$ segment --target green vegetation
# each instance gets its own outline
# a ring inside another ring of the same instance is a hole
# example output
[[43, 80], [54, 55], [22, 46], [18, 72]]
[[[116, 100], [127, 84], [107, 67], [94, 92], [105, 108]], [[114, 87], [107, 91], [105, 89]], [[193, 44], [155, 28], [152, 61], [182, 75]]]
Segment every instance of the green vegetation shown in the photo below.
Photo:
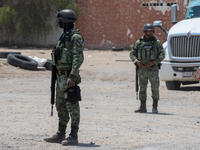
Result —
[[51, 18], [56, 16], [56, 12], [66, 8], [74, 10], [78, 17], [80, 11], [78, 5], [73, 1], [75, 0], [0, 0], [0, 31], [5, 39], [9, 39], [8, 45], [13, 45], [17, 40], [22, 39], [19, 41], [23, 41], [22, 45], [32, 45], [42, 39], [45, 39], [47, 35], [51, 34], [52, 28], [52, 27], [50, 23]]

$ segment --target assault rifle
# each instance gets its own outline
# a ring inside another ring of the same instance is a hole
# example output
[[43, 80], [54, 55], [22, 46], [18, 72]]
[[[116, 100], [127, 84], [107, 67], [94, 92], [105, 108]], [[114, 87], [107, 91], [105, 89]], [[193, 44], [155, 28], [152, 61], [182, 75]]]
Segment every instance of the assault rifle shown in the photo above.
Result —
[[138, 82], [138, 71], [139, 67], [136, 63], [136, 77], [135, 82], [136, 86], [135, 84], [136, 96], [136, 100], [138, 100], [138, 93], [139, 89]]
[[[51, 112], [51, 116], [53, 116], [53, 106], [55, 102], [54, 100], [55, 98], [55, 89], [56, 75], [57, 71], [56, 66], [53, 66], [52, 64], [52, 69], [51, 84], [51, 88], [50, 86], [51, 90], [51, 105], [52, 103]], [[55, 58], [54, 59], [56, 65], [57, 63], [60, 58], [60, 47], [58, 46], [59, 47], [55, 47], [52, 49], [56, 51], [51, 55]]]
[[55, 102], [54, 100], [55, 98], [55, 87], [56, 77], [56, 73], [57, 71], [56, 66], [52, 66], [52, 70], [51, 83], [51, 88], [50, 86], [51, 90], [51, 105], [52, 103], [51, 110], [51, 116], [53, 116], [53, 106]]

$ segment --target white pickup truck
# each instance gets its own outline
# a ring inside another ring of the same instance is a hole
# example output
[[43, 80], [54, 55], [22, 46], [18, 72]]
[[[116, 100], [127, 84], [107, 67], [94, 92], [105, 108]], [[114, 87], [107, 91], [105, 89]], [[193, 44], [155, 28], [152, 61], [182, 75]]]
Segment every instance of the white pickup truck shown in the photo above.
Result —
[[199, 83], [199, 80], [194, 76], [198, 69], [200, 65], [200, 0], [190, 0], [188, 8], [185, 17], [185, 19], [177, 23], [177, 5], [172, 5], [172, 23], [174, 24], [168, 32], [162, 26], [162, 21], [154, 21], [154, 26], [159, 27], [166, 33], [167, 37], [167, 41], [163, 45], [165, 52], [166, 56], [164, 60], [162, 61], [162, 65], [159, 74], [161, 81], [165, 81], [168, 90], [176, 90], [180, 89], [181, 84], [184, 85], [188, 84]]

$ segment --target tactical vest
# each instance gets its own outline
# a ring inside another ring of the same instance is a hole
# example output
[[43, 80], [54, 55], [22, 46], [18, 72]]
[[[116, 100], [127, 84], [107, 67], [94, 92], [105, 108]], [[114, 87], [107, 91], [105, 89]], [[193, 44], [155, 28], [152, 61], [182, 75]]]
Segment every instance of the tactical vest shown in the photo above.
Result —
[[143, 39], [140, 39], [140, 42], [139, 47], [137, 51], [137, 59], [140, 60], [154, 60], [158, 57], [158, 53], [156, 48], [155, 48], [154, 44], [156, 41], [156, 37], [154, 40], [147, 42], [143, 41]]
[[[52, 52], [52, 65], [68, 64], [72, 64], [73, 58], [72, 46], [73, 46], [71, 41], [71, 37], [75, 34], [77, 34], [81, 35], [82, 39], [84, 40], [82, 36], [78, 31], [78, 29], [77, 31], [76, 29], [71, 31], [70, 35], [63, 34], [58, 41], [56, 47]], [[58, 48], [59, 46], [59, 52], [57, 52], [61, 54], [59, 54], [59, 58], [57, 58], [57, 62], [55, 61], [56, 59], [56, 48]]]

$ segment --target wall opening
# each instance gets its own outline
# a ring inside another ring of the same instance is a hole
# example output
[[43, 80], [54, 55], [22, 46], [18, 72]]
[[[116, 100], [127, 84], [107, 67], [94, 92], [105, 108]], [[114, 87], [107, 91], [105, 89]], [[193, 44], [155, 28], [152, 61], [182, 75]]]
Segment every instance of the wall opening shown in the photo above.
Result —
[[170, 6], [170, 7], [174, 4], [178, 4], [173, 2], [167, 3], [148, 3], [144, 2], [140, 5], [143, 7], [156, 6]]

